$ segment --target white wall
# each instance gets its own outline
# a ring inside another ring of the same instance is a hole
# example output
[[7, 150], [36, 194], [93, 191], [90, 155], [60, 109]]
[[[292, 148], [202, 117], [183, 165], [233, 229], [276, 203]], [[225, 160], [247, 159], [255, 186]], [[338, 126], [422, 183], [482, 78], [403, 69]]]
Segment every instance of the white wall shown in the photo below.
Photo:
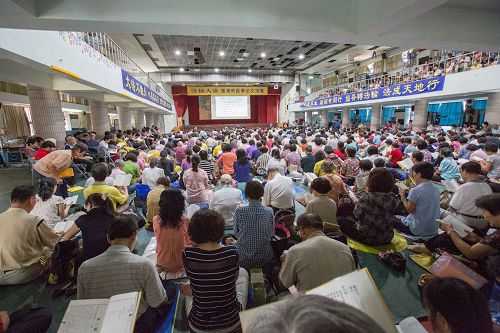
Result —
[[165, 130], [167, 134], [168, 133], [171, 132], [173, 128], [177, 126], [177, 119], [176, 115], [164, 115]]
[[[124, 94], [135, 100], [161, 110], [170, 112], [154, 103], [143, 98], [132, 94], [123, 88], [121, 68], [80, 39], [76, 33], [72, 33], [52, 31], [5, 29], [0, 29], [0, 48], [20, 57], [14, 57], [17, 61], [30, 60], [30, 66], [46, 66], [46, 70], [57, 76], [59, 72], [49, 70], [51, 66], [56, 66], [79, 76], [81, 79], [71, 79], [89, 86], [122, 96]], [[172, 98], [167, 95], [167, 99], [172, 105], [172, 111], [175, 115], [175, 106]]]

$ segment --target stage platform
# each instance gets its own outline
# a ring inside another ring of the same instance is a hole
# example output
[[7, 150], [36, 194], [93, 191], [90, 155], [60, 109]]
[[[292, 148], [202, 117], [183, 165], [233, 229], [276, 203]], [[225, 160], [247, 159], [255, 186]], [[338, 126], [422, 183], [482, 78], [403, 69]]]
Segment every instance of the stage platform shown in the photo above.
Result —
[[[253, 128], [268, 128], [270, 124], [269, 123], [235, 123], [231, 124], [227, 123], [229, 124], [224, 124], [202, 125], [185, 125], [181, 127], [182, 130], [187, 131], [197, 128], [199, 130], [203, 130], [207, 131], [212, 130], [220, 130], [226, 128], [235, 128], [233, 127], [239, 128], [243, 128], [243, 127], [248, 129]], [[277, 124], [271, 124], [271, 125], [275, 126]]]

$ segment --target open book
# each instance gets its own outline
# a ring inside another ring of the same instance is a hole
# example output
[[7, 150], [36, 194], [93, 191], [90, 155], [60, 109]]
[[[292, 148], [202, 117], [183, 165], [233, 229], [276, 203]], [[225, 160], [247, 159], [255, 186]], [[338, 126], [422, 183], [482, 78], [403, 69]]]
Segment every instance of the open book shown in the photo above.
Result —
[[[319, 295], [331, 298], [337, 301], [346, 303], [358, 309], [363, 312], [375, 321], [386, 333], [395, 333], [397, 332], [392, 315], [385, 303], [368, 270], [364, 268], [334, 279], [322, 285], [307, 292], [306, 294], [310, 294]], [[266, 307], [273, 305], [272, 303], [240, 312], [240, 318], [243, 332], [246, 333], [251, 322], [258, 316], [267, 312]]]
[[67, 221], [63, 221], [59, 222], [53, 227], [53, 231], [57, 233], [60, 232], [65, 232], [69, 230], [74, 224], [75, 220], [69, 220]]
[[437, 219], [436, 221], [441, 224], [443, 223], [450, 224], [453, 228], [462, 238], [466, 236], [468, 236], [466, 235], [474, 230], [456, 218], [452, 215], [447, 215], [444, 219], [440, 220], [441, 219]]
[[72, 196], [68, 196], [68, 197], [64, 199], [64, 203], [68, 206], [70, 206], [76, 204], [78, 200], [79, 195], [76, 195]]
[[315, 179], [317, 178], [316, 174], [312, 173], [304, 173], [304, 178], [308, 181], [306, 182], [310, 183]]
[[398, 188], [402, 190], [406, 190], [410, 188], [403, 182], [399, 181], [394, 184], [398, 187]]
[[401, 321], [396, 327], [398, 331], [398, 333], [427, 333], [427, 331], [420, 323], [415, 317], [408, 317]]
[[122, 175], [124, 174], [119, 174], [121, 175], [117, 175], [113, 183], [113, 186], [129, 186], [132, 178], [132, 175], [128, 174]]
[[413, 166], [414, 164], [411, 159], [412, 158], [407, 158], [405, 159], [397, 162], [397, 163], [402, 169], [406, 171], [410, 170]]
[[460, 186], [456, 180], [452, 179], [453, 180], [442, 180], [441, 182], [445, 187], [448, 191], [453, 193], [457, 191], [459, 187]]
[[59, 325], [58, 333], [113, 333], [115, 332], [132, 333], [134, 328], [141, 296], [141, 292], [134, 292], [130, 293], [116, 295], [108, 299], [99, 299], [75, 300], [71, 301], [62, 320], [60, 327]]

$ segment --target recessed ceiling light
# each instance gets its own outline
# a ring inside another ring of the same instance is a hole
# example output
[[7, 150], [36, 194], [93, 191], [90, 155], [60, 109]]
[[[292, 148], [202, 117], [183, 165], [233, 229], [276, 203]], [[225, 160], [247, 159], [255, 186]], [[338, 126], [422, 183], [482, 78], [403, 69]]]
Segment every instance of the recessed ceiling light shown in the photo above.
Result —
[[180, 50], [176, 50], [175, 53], [177, 55], [181, 55], [181, 51]]
[[283, 70], [279, 70], [279, 73], [283, 73]]
[[311, 79], [314, 79], [314, 76], [310, 76], [307, 78]]
[[200, 72], [200, 69], [199, 68], [195, 68], [194, 71], [196, 72]]
[[266, 57], [266, 54], [264, 52], [259, 55], [263, 58]]
[[299, 59], [304, 59], [304, 55], [302, 54], [300, 54], [299, 57]]
[[179, 68], [180, 73], [181, 72], [184, 72], [186, 70], [183, 68]]
[[215, 72], [219, 72], [219, 69], [217, 68], [214, 69]]
[[224, 51], [221, 51], [219, 52], [219, 56], [222, 56], [220, 57], [225, 56], [225, 52]]
[[252, 71], [252, 69], [248, 69], [248, 72], [251, 73]]

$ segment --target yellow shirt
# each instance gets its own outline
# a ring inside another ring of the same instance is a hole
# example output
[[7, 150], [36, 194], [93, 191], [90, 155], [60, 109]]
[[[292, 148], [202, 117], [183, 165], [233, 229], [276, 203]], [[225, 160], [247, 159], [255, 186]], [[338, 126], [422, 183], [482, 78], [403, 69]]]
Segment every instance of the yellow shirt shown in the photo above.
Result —
[[44, 222], [40, 223], [41, 219], [30, 214], [26, 210], [19, 208], [9, 208], [8, 210], [0, 214], [0, 270], [15, 270], [30, 266], [38, 262], [43, 255], [43, 251], [44, 245], [53, 250], [55, 245], [59, 241], [60, 236], [51, 230], [49, 226]]
[[147, 154], [151, 157], [158, 158], [160, 158], [160, 151], [156, 150], [152, 150]]
[[325, 160], [322, 160], [316, 163], [315, 163], [313, 171], [316, 176], [320, 177], [324, 175], [325, 174], [321, 167]]
[[219, 153], [222, 148], [222, 145], [219, 145], [215, 147], [213, 151], [213, 156], [216, 157], [217, 157]]
[[83, 194], [85, 199], [87, 199], [89, 195], [96, 193], [102, 194], [107, 192], [109, 198], [112, 202], [116, 209], [117, 204], [122, 205], [127, 201], [127, 197], [120, 192], [117, 188], [104, 184], [98, 183], [100, 182], [95, 182], [94, 184], [84, 189]]

